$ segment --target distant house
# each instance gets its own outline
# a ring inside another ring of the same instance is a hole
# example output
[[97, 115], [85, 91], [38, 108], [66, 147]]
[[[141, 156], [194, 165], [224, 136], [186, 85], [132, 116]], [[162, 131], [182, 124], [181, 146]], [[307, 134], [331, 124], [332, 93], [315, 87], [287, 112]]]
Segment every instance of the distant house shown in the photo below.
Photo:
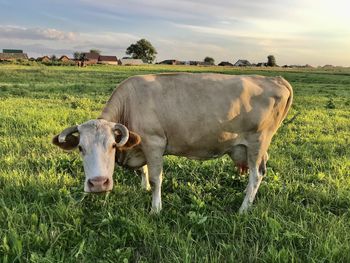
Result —
[[98, 63], [101, 64], [107, 64], [114, 65], [118, 65], [118, 60], [116, 56], [104, 56], [100, 55], [98, 59]]
[[197, 66], [200, 65], [200, 61], [189, 61], [189, 65], [193, 65]]
[[171, 65], [185, 65], [186, 63], [185, 61], [181, 61], [174, 59], [167, 59], [169, 60], [164, 60], [160, 62], [159, 62], [155, 64]]
[[233, 66], [233, 64], [229, 62], [225, 61], [223, 61], [219, 63], [218, 66]]
[[3, 49], [3, 53], [12, 53], [10, 54], [15, 53], [23, 53], [23, 50], [15, 49]]
[[58, 60], [62, 62], [71, 62], [74, 60], [65, 55], [62, 55]]
[[80, 63], [73, 58], [69, 58], [68, 56], [64, 55], [63, 55], [57, 60], [61, 63], [60, 64], [68, 66], [68, 65], [72, 66], [73, 65], [77, 65], [77, 63]]
[[36, 60], [36, 61], [46, 63], [51, 62], [51, 60], [48, 56], [44, 56], [42, 57], [38, 57]]
[[257, 63], [256, 66], [257, 67], [267, 67], [267, 63], [265, 62], [259, 62], [261, 63]]
[[84, 64], [88, 65], [89, 64], [97, 64], [98, 62], [99, 56], [101, 56], [97, 53], [91, 52], [85, 52], [81, 54], [84, 56]]
[[124, 59], [124, 58], [120, 60], [120, 64], [123, 65], [141, 65], [146, 64], [140, 59], [134, 59], [130, 58]]
[[22, 60], [28, 60], [28, 57], [26, 53], [23, 53], [23, 50], [9, 49], [3, 49], [3, 53], [0, 53], [0, 61], [5, 61]]
[[169, 65], [176, 65], [177, 61], [178, 60], [172, 59], [167, 59], [169, 60], [164, 60], [158, 63], [158, 64]]
[[200, 66], [211, 66], [216, 65], [210, 62], [200, 61], [199, 61], [197, 65]]
[[285, 65], [282, 67], [295, 68], [312, 68], [314, 67], [308, 64], [302, 65], [293, 64], [295, 65]]
[[236, 66], [243, 67], [247, 66], [251, 66], [251, 63], [247, 60], [240, 59], [233, 65]]

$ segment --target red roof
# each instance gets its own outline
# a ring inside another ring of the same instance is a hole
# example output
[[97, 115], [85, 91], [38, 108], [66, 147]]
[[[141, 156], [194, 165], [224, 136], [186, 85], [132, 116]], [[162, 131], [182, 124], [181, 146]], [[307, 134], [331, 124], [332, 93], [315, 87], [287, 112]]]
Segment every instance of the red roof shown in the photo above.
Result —
[[107, 61], [116, 62], [118, 61], [116, 56], [99, 56], [98, 60], [101, 61]]
[[65, 55], [63, 55], [58, 59], [61, 60], [64, 58], [69, 59], [67, 60], [72, 60], [72, 59]]
[[86, 59], [91, 60], [98, 60], [98, 59], [100, 55], [98, 53], [94, 53], [86, 52], [87, 53], [82, 53], [84, 54]]

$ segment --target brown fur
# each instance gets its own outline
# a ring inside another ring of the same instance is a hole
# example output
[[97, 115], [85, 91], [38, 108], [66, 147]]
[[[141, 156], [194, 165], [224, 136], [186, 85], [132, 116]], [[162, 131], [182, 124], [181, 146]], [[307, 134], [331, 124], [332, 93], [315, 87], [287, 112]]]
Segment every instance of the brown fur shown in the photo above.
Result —
[[58, 137], [59, 135], [54, 136], [52, 140], [52, 143], [57, 146], [65, 150], [69, 151], [74, 149], [78, 146], [79, 142], [79, 136], [76, 136], [71, 134], [67, 136], [66, 137], [65, 142], [61, 143], [58, 141]]
[[[137, 134], [131, 131], [129, 131], [129, 138], [126, 144], [121, 147], [119, 147], [119, 150], [122, 151], [128, 150], [140, 144], [141, 142], [141, 137]], [[116, 142], [119, 142], [121, 140], [121, 136], [120, 134], [116, 134], [115, 136], [116, 138]]]

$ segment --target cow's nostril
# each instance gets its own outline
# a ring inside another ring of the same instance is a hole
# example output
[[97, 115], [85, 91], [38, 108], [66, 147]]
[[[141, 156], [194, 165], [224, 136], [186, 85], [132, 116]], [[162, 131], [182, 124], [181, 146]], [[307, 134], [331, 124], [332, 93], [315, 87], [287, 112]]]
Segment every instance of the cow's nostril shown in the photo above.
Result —
[[88, 179], [88, 185], [91, 189], [94, 185], [90, 179]]
[[107, 178], [103, 184], [103, 186], [108, 186], [109, 184], [109, 179]]

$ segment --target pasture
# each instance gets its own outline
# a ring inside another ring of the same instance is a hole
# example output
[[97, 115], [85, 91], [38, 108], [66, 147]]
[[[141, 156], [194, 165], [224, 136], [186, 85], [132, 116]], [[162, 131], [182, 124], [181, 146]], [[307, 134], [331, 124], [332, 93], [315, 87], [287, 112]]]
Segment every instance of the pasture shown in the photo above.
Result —
[[[95, 66], [86, 68], [4, 65], [0, 65], [0, 261], [5, 262], [350, 262], [350, 70], [322, 70], [244, 69], [213, 67], [160, 66], [125, 67]], [[114, 174], [115, 188], [108, 194], [83, 194], [83, 166], [78, 152], [66, 153], [51, 144], [51, 137], [65, 128], [96, 117], [118, 83], [132, 75], [167, 71], [214, 72], [237, 74], [281, 75], [291, 83], [294, 89], [294, 103], [285, 123], [279, 130], [273, 140], [269, 150], [270, 157], [267, 175], [263, 180], [252, 210], [247, 215], [239, 215], [237, 211], [244, 197], [243, 191], [247, 183], [247, 177], [241, 177], [228, 157], [202, 162], [174, 157], [166, 157], [163, 186], [163, 212], [157, 216], [149, 214], [151, 194], [140, 188], [141, 178], [131, 171], [126, 171], [117, 167]]]

